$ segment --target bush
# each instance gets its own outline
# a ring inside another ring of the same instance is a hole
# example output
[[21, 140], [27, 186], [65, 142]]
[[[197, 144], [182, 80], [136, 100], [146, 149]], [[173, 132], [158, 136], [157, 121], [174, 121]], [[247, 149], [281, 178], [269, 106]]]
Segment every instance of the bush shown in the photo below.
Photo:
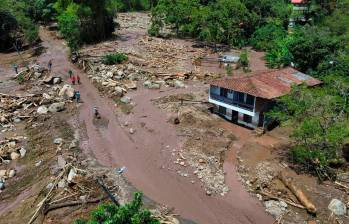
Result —
[[161, 224], [157, 219], [153, 218], [149, 210], [140, 208], [143, 206], [142, 199], [142, 193], [135, 193], [134, 200], [130, 203], [126, 204], [122, 206], [118, 206], [114, 204], [103, 204], [98, 206], [95, 210], [91, 212], [91, 217], [89, 220], [81, 219], [75, 220], [74, 224], [102, 223], [106, 223], [129, 224]]
[[108, 54], [104, 56], [103, 55], [102, 62], [102, 63], [106, 65], [110, 65], [119, 64], [127, 60], [128, 60], [128, 56], [126, 54], [122, 53], [116, 53], [112, 54]]
[[268, 24], [259, 28], [254, 32], [250, 41], [251, 44], [255, 49], [260, 50], [267, 50], [273, 47], [275, 39], [276, 40], [282, 38], [284, 38], [287, 34], [286, 30], [281, 27], [274, 24]]
[[286, 66], [288, 66], [292, 61], [293, 57], [288, 48], [290, 40], [290, 37], [285, 37], [287, 38], [277, 39], [274, 43], [274, 44], [267, 52], [265, 57], [267, 66], [271, 68], [280, 68]]
[[248, 53], [247, 50], [243, 50], [240, 55], [240, 61], [239, 61], [241, 65], [243, 68], [247, 68], [249, 65]]

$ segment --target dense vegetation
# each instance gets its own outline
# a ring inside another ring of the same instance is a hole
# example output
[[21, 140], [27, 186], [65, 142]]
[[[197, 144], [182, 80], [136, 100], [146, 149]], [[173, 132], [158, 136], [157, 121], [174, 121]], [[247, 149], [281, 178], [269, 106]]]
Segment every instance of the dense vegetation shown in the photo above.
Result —
[[13, 50], [20, 48], [23, 42], [30, 44], [34, 43], [38, 38], [38, 29], [31, 18], [28, 15], [28, 5], [26, 1], [21, 1], [1, 0], [0, 3], [0, 51]]
[[[343, 162], [342, 151], [344, 143], [349, 137], [348, 106], [349, 84], [348, 76], [349, 72], [349, 0], [316, 0], [308, 1], [308, 10], [303, 11], [295, 10], [289, 1], [275, 0], [202, 0], [159, 0], [157, 6], [152, 9], [152, 24], [148, 34], [161, 36], [165, 28], [169, 28], [177, 36], [190, 36], [214, 45], [220, 43], [235, 47], [251, 45], [254, 49], [266, 51], [266, 62], [269, 67], [278, 68], [291, 65], [301, 71], [314, 76], [323, 81], [323, 85], [317, 88], [295, 87], [291, 94], [280, 99], [277, 107], [269, 114], [284, 124], [293, 127], [292, 137], [294, 141], [290, 151], [290, 157], [297, 163], [307, 170], [316, 173], [322, 177], [329, 177], [329, 167], [339, 167]], [[249, 63], [243, 63], [245, 69]], [[243, 51], [242, 58], [246, 58]]]
[[23, 39], [29, 43], [35, 42], [38, 38], [38, 26], [34, 23], [57, 21], [59, 26], [60, 31], [68, 43], [68, 45], [72, 51], [76, 50], [84, 43], [92, 43], [102, 40], [111, 36], [115, 28], [114, 18], [116, 15], [117, 0], [101, 0], [97, 1], [91, 0], [20, 0], [16, 1], [10, 0], [4, 0], [0, 2], [0, 25], [1, 29], [0, 38], [0, 50], [4, 50], [12, 46], [19, 38], [23, 43]]
[[118, 206], [114, 204], [103, 204], [98, 206], [95, 210], [91, 212], [91, 217], [89, 220], [81, 219], [76, 220], [74, 224], [93, 224], [97, 223], [124, 224], [161, 224], [157, 219], [153, 218], [149, 210], [145, 209], [142, 209], [142, 193], [135, 193], [134, 200], [131, 202], [122, 206]]
[[127, 60], [128, 60], [128, 56], [126, 54], [122, 53], [114, 53], [112, 54], [108, 54], [103, 56], [102, 59], [102, 63], [108, 65], [120, 64], [121, 63]]

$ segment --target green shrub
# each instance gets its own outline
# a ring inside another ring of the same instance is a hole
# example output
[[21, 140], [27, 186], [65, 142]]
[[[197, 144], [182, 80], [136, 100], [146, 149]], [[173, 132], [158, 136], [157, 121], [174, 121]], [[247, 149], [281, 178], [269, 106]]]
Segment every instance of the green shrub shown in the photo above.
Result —
[[248, 53], [247, 50], [243, 50], [240, 55], [240, 61], [239, 61], [241, 65], [243, 68], [247, 68], [249, 65]]
[[103, 55], [102, 62], [102, 63], [106, 65], [110, 65], [119, 64], [127, 60], [128, 60], [128, 56], [126, 54], [122, 53], [116, 53], [112, 54], [108, 54], [104, 56]]
[[290, 37], [286, 37], [286, 38], [277, 39], [274, 43], [274, 45], [269, 49], [268, 50], [265, 57], [267, 66], [271, 68], [279, 68], [287, 66], [292, 62], [293, 57], [289, 50]]
[[91, 212], [91, 216], [89, 220], [81, 219], [76, 220], [73, 224], [81, 224], [104, 223], [129, 224], [160, 224], [160, 222], [151, 215], [150, 211], [146, 209], [142, 209], [142, 193], [135, 193], [133, 201], [129, 203], [122, 206], [118, 206], [114, 204], [103, 204], [98, 206], [95, 210]]
[[253, 47], [258, 50], [266, 50], [272, 48], [274, 44], [274, 41], [281, 38], [284, 38], [287, 34], [286, 30], [282, 27], [274, 24], [268, 24], [266, 25], [261, 27], [256, 30], [253, 34], [251, 38], [250, 42]]

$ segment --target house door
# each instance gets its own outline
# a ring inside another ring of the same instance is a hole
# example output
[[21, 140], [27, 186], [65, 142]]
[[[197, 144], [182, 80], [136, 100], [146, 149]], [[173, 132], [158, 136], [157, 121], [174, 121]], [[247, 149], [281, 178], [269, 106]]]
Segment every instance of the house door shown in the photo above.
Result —
[[232, 122], [237, 123], [238, 119], [238, 112], [233, 110], [232, 111], [232, 120], [231, 118]]

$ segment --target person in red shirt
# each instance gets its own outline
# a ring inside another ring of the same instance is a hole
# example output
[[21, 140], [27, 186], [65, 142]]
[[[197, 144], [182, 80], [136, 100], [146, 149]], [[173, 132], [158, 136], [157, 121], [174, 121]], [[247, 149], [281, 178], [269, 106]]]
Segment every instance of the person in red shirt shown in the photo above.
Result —
[[76, 79], [75, 75], [74, 77], [73, 75], [71, 78], [72, 85], [75, 85]]

